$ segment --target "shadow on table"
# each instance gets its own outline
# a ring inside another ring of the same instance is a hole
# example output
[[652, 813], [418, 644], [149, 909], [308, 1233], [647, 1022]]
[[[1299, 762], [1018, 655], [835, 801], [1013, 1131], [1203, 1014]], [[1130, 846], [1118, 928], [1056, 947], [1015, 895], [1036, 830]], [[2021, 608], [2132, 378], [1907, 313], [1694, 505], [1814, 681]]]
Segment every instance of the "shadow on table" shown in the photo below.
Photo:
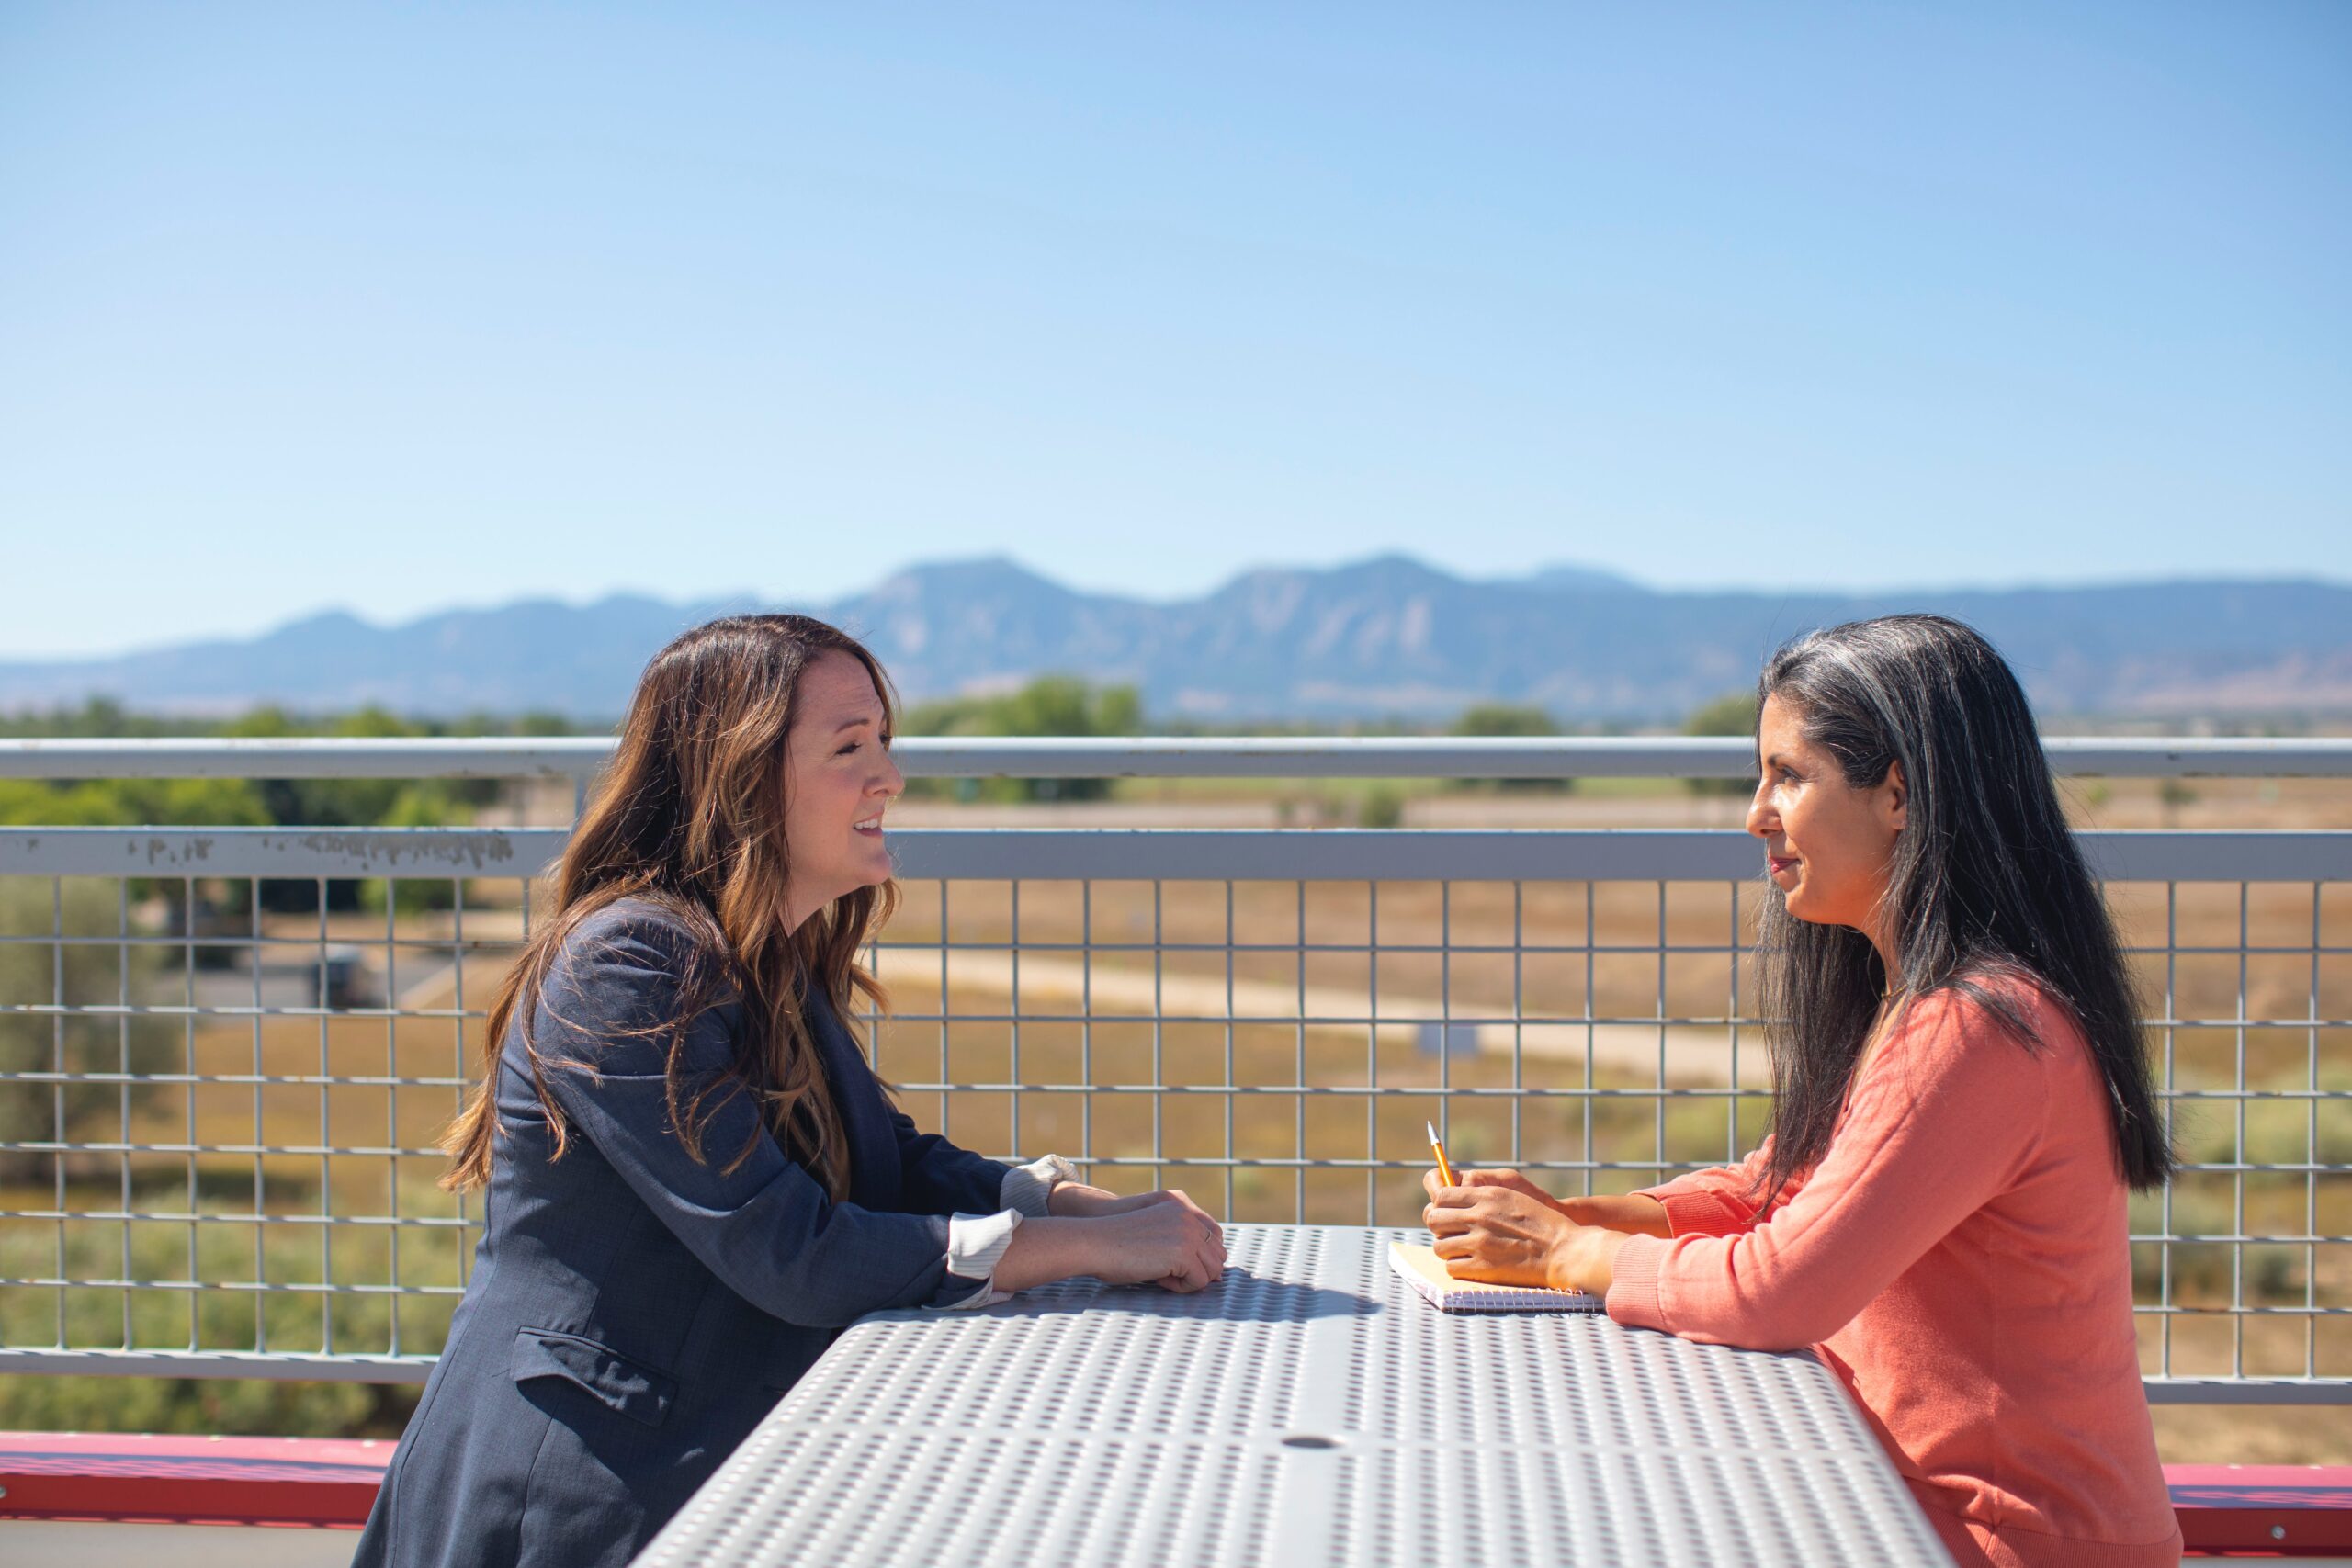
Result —
[[1228, 1267], [1222, 1280], [1191, 1295], [1173, 1292], [1154, 1285], [1110, 1286], [1091, 1279], [1069, 1280], [1025, 1292], [1013, 1303], [989, 1310], [1024, 1316], [1125, 1313], [1170, 1319], [1206, 1319], [1227, 1321], [1295, 1322], [1326, 1317], [1367, 1315], [1380, 1309], [1378, 1302], [1349, 1292], [1257, 1276], [1239, 1267]]

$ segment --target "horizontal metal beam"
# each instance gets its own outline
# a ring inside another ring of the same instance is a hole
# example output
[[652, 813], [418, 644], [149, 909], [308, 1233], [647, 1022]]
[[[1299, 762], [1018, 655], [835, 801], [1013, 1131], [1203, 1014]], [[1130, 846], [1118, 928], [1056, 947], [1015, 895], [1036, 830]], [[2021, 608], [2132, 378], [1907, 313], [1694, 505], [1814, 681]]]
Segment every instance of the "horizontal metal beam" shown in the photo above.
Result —
[[2042, 747], [2054, 773], [2068, 776], [2166, 777], [2352, 777], [2352, 738], [2146, 738], [2133, 739], [2046, 737]]
[[[1730, 881], [1755, 878], [1761, 870], [1758, 841], [1740, 830], [1139, 829], [903, 829], [888, 839], [903, 877], [930, 880], [1504, 881]], [[535, 876], [561, 855], [568, 829], [12, 829], [0, 831], [0, 875], [395, 878]], [[2104, 831], [2076, 835], [2096, 873], [2114, 881], [2352, 882], [2352, 831]]]
[[[956, 880], [1600, 881], [1736, 881], [1761, 875], [1758, 840], [1739, 830], [1440, 830], [925, 829], [891, 835], [902, 876]], [[2352, 881], [2352, 832], [2081, 832], [2076, 839], [2096, 874], [2116, 881]]]
[[[1743, 778], [1753, 774], [1752, 742], [1745, 737], [1439, 737], [1023, 738], [905, 737], [893, 749], [909, 777], [1122, 778], [1183, 777], [1550, 779], [1611, 777]], [[0, 778], [587, 778], [608, 761], [615, 742], [608, 736], [573, 738], [0, 739]], [[2177, 777], [2352, 777], [2352, 738], [2261, 739], [2052, 737], [2043, 743], [2053, 770], [2064, 775]]]
[[535, 877], [560, 855], [571, 833], [565, 829], [321, 829], [154, 828], [151, 829], [0, 829], [0, 874], [266, 878], [430, 877]]
[[1762, 864], [1756, 840], [1743, 833], [1716, 830], [1604, 830], [1584, 831], [1388, 829], [1279, 830], [930, 829], [891, 835], [902, 875], [910, 878], [959, 880], [1258, 880], [1297, 881], [1725, 880], [1752, 876]]
[[2336, 882], [2352, 880], [2352, 831], [2230, 830], [2115, 830], [2077, 832], [2075, 839], [2095, 875], [2115, 882]]
[[300, 738], [120, 739], [0, 739], [0, 777], [65, 779], [143, 778], [312, 779], [319, 778], [405, 779], [410, 778], [495, 779], [535, 777], [579, 778], [593, 774], [608, 761], [616, 742], [609, 737], [580, 738]]
[[2352, 1379], [2148, 1377], [2143, 1381], [2149, 1404], [2200, 1405], [2236, 1404], [2352, 1405]]
[[274, 1352], [110, 1349], [0, 1348], [0, 1374], [221, 1378], [421, 1384], [428, 1379], [438, 1357]]

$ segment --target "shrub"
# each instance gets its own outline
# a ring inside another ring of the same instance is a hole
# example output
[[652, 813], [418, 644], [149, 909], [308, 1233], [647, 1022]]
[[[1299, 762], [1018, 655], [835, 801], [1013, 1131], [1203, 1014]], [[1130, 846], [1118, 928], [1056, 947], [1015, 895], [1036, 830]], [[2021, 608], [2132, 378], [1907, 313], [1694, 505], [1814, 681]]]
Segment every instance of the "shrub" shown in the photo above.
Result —
[[[0, 1012], [0, 1073], [66, 1075], [63, 1079], [10, 1079], [0, 1095], [0, 1145], [78, 1141], [117, 1133], [155, 1086], [123, 1080], [123, 1076], [158, 1072], [168, 1065], [175, 1031], [170, 1022], [152, 1016], [78, 1011]], [[153, 949], [72, 940], [50, 942], [0, 942], [0, 1000], [13, 1007], [62, 1005], [67, 1009], [151, 1004], [161, 995], [163, 961]], [[0, 934], [37, 937], [58, 931], [69, 939], [110, 937], [123, 928], [119, 884], [90, 881], [0, 877]], [[59, 1155], [0, 1147], [0, 1182], [23, 1181], [51, 1174]], [[116, 1082], [68, 1081], [88, 1074], [116, 1074]]]

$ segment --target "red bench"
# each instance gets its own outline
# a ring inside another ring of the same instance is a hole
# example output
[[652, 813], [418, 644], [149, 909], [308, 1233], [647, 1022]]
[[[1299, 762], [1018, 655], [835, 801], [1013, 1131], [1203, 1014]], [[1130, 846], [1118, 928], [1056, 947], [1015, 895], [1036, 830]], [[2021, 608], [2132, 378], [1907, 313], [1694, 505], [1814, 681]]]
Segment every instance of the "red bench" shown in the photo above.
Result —
[[[0, 1518], [266, 1525], [356, 1529], [364, 1522], [395, 1445], [390, 1441], [0, 1432]], [[2352, 1467], [2179, 1465], [2165, 1467], [2172, 1495], [2190, 1552], [2295, 1557], [2352, 1553]]]
[[2165, 1467], [2168, 1487], [2188, 1551], [2193, 1553], [2295, 1556], [2343, 1555], [2352, 1551], [2352, 1466], [2181, 1464]]
[[364, 1523], [395, 1446], [393, 1441], [86, 1434], [0, 1433], [0, 1518], [264, 1525], [356, 1529]]

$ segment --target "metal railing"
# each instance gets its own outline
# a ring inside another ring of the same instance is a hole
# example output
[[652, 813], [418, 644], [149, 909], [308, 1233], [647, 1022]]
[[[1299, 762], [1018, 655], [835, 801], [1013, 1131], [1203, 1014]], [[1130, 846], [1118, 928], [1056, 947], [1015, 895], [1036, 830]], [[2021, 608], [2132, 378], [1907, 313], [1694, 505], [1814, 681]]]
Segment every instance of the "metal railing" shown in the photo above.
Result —
[[[1524, 780], [1617, 777], [1736, 779], [1752, 773], [1754, 746], [1744, 737], [1640, 737], [899, 738], [892, 750], [906, 776], [1054, 778], [1306, 777]], [[0, 778], [590, 778], [612, 754], [611, 738], [28, 739], [0, 741]], [[2051, 737], [2043, 744], [2052, 767], [2061, 775], [2133, 777], [2352, 777], [2352, 738]]]
[[[1753, 842], [1736, 830], [932, 830], [894, 832], [906, 904], [871, 955], [895, 1007], [871, 1032], [876, 1065], [921, 1121], [996, 1156], [1061, 1150], [1111, 1187], [1179, 1184], [1233, 1219], [1406, 1224], [1419, 1212], [1423, 1119], [1438, 1120], [1463, 1162], [1519, 1165], [1560, 1191], [1623, 1190], [1744, 1153], [1768, 1105], [1749, 946], [1760, 897]], [[474, 1207], [437, 1189], [437, 1134], [480, 1066], [486, 999], [533, 919], [533, 877], [561, 851], [565, 829], [0, 829], [0, 1370], [414, 1381], [428, 1368], [471, 1259]], [[2188, 1159], [2178, 1181], [2134, 1204], [2132, 1246], [2148, 1387], [2156, 1399], [2352, 1401], [2352, 832], [2086, 832], [2142, 978], [2165, 1096]], [[900, 754], [910, 774], [1538, 777], [1738, 773], [1744, 741], [908, 742]], [[587, 776], [606, 742], [0, 742], [0, 774], [43, 776]], [[2066, 772], [2352, 776], [2352, 742], [2053, 741]]]

